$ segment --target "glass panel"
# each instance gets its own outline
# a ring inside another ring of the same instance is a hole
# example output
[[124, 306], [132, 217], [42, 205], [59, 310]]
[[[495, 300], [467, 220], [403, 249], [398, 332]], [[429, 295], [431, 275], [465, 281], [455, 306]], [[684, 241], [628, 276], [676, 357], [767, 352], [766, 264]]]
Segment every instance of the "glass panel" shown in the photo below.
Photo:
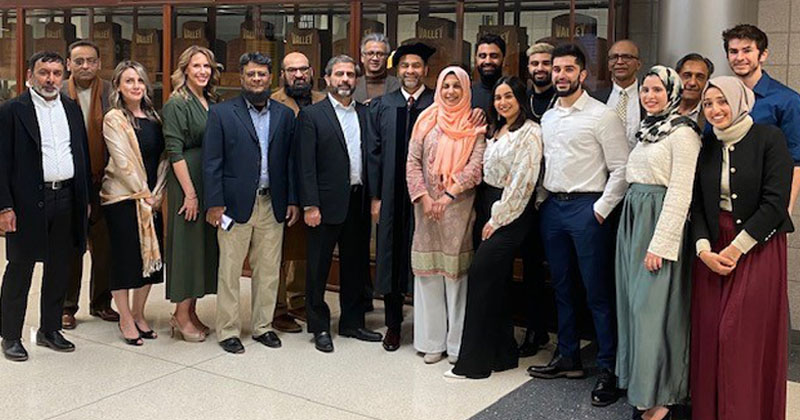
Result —
[[17, 52], [16, 37], [16, 11], [12, 9], [8, 10], [0, 9], [0, 103], [15, 97], [17, 93], [16, 70], [17, 61], [16, 56]]

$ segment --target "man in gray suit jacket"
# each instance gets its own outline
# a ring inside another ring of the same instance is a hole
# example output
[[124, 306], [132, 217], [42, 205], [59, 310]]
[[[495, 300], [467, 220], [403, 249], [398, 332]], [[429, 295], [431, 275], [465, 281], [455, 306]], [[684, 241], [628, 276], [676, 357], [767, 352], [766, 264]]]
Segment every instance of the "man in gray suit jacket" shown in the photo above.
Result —
[[[90, 314], [109, 322], [118, 322], [119, 316], [111, 307], [111, 296], [108, 284], [110, 273], [110, 247], [107, 227], [100, 204], [99, 193], [107, 156], [102, 131], [103, 116], [109, 109], [110, 82], [99, 77], [98, 73], [102, 67], [98, 46], [90, 40], [78, 40], [69, 46], [66, 63], [71, 76], [63, 82], [61, 94], [74, 100], [81, 109], [87, 132], [91, 169], [90, 205], [92, 209], [89, 223], [88, 240], [91, 259], [90, 298]], [[78, 310], [83, 270], [83, 253], [73, 256], [62, 316], [63, 329], [74, 329], [77, 325], [75, 315]]]

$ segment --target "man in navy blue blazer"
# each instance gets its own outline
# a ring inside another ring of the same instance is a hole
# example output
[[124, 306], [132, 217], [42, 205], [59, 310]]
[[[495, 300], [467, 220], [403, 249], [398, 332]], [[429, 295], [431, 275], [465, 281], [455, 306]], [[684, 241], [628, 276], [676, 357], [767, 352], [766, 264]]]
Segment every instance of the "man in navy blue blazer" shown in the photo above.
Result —
[[269, 347], [276, 348], [281, 346], [281, 341], [271, 327], [278, 287], [284, 224], [293, 225], [300, 217], [295, 185], [295, 170], [291, 152], [295, 121], [294, 113], [287, 107], [270, 99], [271, 59], [266, 55], [254, 52], [242, 55], [239, 64], [242, 88], [242, 95], [211, 107], [209, 113], [203, 145], [205, 201], [207, 205], [206, 221], [218, 228], [218, 239], [220, 250], [216, 330], [219, 343], [224, 350], [233, 353], [244, 353], [244, 348], [239, 338], [241, 327], [239, 316], [239, 282], [245, 257], [249, 257], [252, 274], [252, 323], [253, 339]]

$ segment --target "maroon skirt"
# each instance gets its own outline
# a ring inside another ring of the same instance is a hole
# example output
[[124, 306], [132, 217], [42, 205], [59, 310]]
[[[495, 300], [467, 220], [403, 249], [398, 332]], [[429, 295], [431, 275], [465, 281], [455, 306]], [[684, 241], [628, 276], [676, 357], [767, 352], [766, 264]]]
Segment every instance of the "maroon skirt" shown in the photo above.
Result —
[[[787, 246], [785, 234], [777, 234], [764, 244], [759, 244], [742, 256], [733, 272], [727, 276], [721, 276], [713, 272], [698, 258], [694, 265], [692, 298], [691, 389], [693, 420], [784, 420], [786, 411], [788, 310], [787, 281]], [[736, 232], [731, 213], [720, 212], [720, 238], [711, 248], [718, 253], [734, 239]]]

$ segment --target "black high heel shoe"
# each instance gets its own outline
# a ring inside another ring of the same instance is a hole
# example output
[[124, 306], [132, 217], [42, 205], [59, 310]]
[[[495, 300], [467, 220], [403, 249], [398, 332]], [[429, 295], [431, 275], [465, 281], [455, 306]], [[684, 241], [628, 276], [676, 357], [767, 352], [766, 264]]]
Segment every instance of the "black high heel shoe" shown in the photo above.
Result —
[[[143, 346], [143, 342], [140, 335], [135, 338], [128, 338], [124, 336], [124, 333], [122, 329], [121, 324], [117, 324], [123, 339], [126, 344], [134, 346]], [[138, 331], [138, 326], [137, 329]]]
[[143, 331], [143, 330], [139, 328], [138, 324], [134, 323], [136, 328], [139, 333], [141, 338], [148, 339], [155, 339], [157, 338], [157, 334], [152, 329], [148, 331]]

